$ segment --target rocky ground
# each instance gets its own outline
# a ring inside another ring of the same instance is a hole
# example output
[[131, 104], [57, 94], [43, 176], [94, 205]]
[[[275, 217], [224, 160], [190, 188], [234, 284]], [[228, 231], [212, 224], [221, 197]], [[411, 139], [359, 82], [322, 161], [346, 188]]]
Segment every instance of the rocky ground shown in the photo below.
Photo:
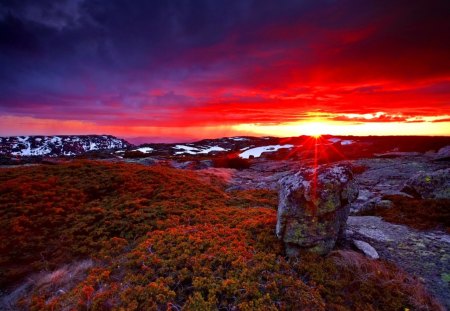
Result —
[[[374, 157], [345, 161], [354, 168], [355, 178], [359, 186], [359, 194], [356, 200], [350, 206], [352, 216], [348, 220], [347, 242], [343, 245], [355, 247], [354, 241], [362, 241], [357, 243], [361, 248], [365, 248], [366, 255], [391, 261], [406, 271], [422, 280], [427, 288], [450, 310], [450, 235], [440, 231], [420, 231], [401, 225], [392, 224], [374, 216], [358, 216], [359, 212], [378, 207], [392, 208], [392, 202], [382, 198], [386, 195], [394, 195], [410, 196], [416, 193], [405, 190], [412, 177], [419, 176], [432, 186], [427, 196], [433, 198], [433, 189], [436, 181], [441, 188], [439, 195], [449, 195], [450, 146], [446, 146], [436, 153], [398, 152], [379, 154]], [[222, 178], [228, 183], [228, 191], [250, 189], [267, 189], [278, 190], [280, 178], [293, 174], [306, 166], [314, 165], [312, 160], [306, 161], [287, 160], [275, 161], [262, 158], [253, 160], [250, 168], [241, 170], [225, 168], [211, 168], [212, 160], [199, 161], [195, 169], [206, 174], [212, 174]], [[191, 162], [169, 160], [163, 161], [152, 158], [114, 160], [140, 163], [146, 165], [152, 165], [163, 164], [183, 169], [190, 168]], [[435, 180], [436, 172], [440, 172]]]
[[[373, 247], [380, 258], [392, 261], [409, 273], [421, 279], [427, 287], [449, 310], [450, 308], [450, 235], [440, 231], [420, 231], [404, 226], [389, 223], [378, 217], [370, 216], [350, 216], [348, 222], [348, 245], [352, 244], [353, 239], [368, 243]], [[392, 203], [381, 198], [386, 195], [397, 194], [407, 196], [411, 195], [401, 191], [413, 176], [431, 175], [437, 171], [448, 170], [450, 166], [448, 160], [443, 161], [434, 154], [418, 154], [406, 153], [402, 154], [385, 155], [373, 158], [354, 160], [349, 163], [355, 167], [360, 168], [361, 172], [355, 175], [360, 188], [358, 198], [351, 206], [351, 212], [355, 215], [360, 211], [365, 210], [378, 206], [391, 207]], [[306, 164], [293, 161], [261, 161], [255, 163], [249, 170], [233, 171], [229, 189], [247, 189], [258, 188], [277, 189], [279, 179], [296, 171]]]
[[366, 241], [375, 248], [381, 258], [386, 259], [395, 263], [409, 273], [417, 277], [424, 282], [429, 291], [433, 294], [449, 309], [450, 305], [450, 235], [437, 231], [420, 231], [412, 229], [402, 225], [393, 224], [383, 221], [380, 217], [370, 216], [350, 216], [347, 223], [348, 227], [347, 233], [349, 239], [353, 239]]
[[[349, 238], [360, 240], [370, 243], [377, 251], [380, 257], [392, 261], [411, 274], [423, 280], [427, 287], [450, 310], [450, 235], [439, 231], [420, 231], [400, 225], [391, 224], [373, 216], [350, 216], [348, 222]], [[390, 207], [390, 201], [382, 200], [383, 195], [396, 194], [409, 195], [401, 192], [412, 176], [425, 175], [448, 168], [448, 162], [437, 160], [435, 155], [407, 155], [394, 158], [376, 158], [356, 160], [354, 164], [363, 166], [368, 169], [355, 177], [360, 185], [360, 193], [357, 201], [351, 205], [352, 213], [378, 206]]]
[[280, 179], [295, 172], [304, 167], [300, 162], [290, 161], [275, 161], [257, 160], [249, 169], [243, 170], [233, 170], [232, 179], [230, 182], [229, 190], [259, 189], [265, 189], [278, 190], [278, 183]]
[[425, 155], [413, 156], [407, 155], [394, 158], [374, 158], [355, 160], [352, 162], [355, 166], [364, 167], [366, 170], [360, 174], [355, 175], [360, 187], [360, 192], [357, 201], [352, 204], [351, 209], [353, 213], [372, 208], [380, 204], [389, 207], [389, 202], [383, 201], [382, 198], [385, 195], [399, 194], [404, 196], [409, 195], [401, 191], [405, 186], [407, 181], [415, 175], [422, 173], [431, 173], [449, 167], [449, 163], [445, 161], [436, 161], [433, 155]]

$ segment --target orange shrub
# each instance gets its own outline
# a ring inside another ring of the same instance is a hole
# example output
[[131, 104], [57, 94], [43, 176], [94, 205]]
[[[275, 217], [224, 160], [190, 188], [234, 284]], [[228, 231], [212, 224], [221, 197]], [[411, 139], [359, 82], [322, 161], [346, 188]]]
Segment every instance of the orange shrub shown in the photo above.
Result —
[[274, 231], [276, 220], [276, 192], [264, 190], [235, 191], [225, 194], [223, 184], [198, 177], [195, 172], [177, 170], [165, 167], [146, 167], [142, 165], [84, 161], [77, 161], [64, 164], [0, 170], [0, 237], [3, 242], [0, 247], [0, 277], [2, 290], [16, 283], [32, 272], [55, 269], [63, 264], [90, 257], [94, 264], [80, 274], [84, 277], [63, 285], [61, 279], [52, 286], [31, 289], [23, 296], [18, 295], [15, 306], [22, 309], [39, 310], [81, 309], [98, 310], [122, 309], [131, 310], [207, 310], [211, 309], [262, 310], [340, 310], [349, 309], [390, 310], [402, 307], [438, 309], [437, 305], [424, 292], [415, 290], [417, 283], [401, 274], [392, 266], [358, 257], [356, 261], [339, 261], [337, 254], [324, 258], [308, 256], [298, 261], [285, 260], [282, 242], [276, 239]]

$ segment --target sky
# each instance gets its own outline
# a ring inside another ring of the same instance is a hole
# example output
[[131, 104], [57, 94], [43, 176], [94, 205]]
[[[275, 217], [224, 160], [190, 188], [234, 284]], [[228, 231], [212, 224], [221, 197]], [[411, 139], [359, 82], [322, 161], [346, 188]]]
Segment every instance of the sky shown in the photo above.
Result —
[[450, 1], [380, 0], [309, 0], [287, 1], [247, 0], [178, 0], [103, 0], [0, 0], [0, 135], [110, 134], [126, 138], [140, 137], [153, 141], [176, 141], [237, 135], [293, 136], [319, 134], [350, 135], [450, 135]]

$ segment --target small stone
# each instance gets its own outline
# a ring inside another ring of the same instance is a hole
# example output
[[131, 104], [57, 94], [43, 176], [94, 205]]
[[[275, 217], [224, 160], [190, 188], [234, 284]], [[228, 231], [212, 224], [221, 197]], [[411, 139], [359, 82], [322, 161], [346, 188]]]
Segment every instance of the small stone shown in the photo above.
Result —
[[359, 240], [353, 240], [354, 245], [368, 257], [372, 259], [378, 259], [379, 257], [378, 253], [377, 252], [369, 243]]

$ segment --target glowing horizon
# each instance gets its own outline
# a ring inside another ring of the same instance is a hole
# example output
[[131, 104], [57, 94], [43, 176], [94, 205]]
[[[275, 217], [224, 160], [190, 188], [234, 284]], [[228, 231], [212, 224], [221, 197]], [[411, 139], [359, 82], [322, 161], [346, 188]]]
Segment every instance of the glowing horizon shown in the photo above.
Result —
[[[141, 127], [99, 126], [94, 123], [71, 120], [53, 120], [47, 119], [43, 120], [26, 117], [0, 117], [0, 123], [8, 127], [8, 132], [3, 132], [0, 128], [0, 136], [53, 135], [74, 135], [109, 134], [126, 139], [139, 138], [149, 138], [147, 142], [176, 142], [235, 136], [272, 136], [276, 137], [313, 136], [333, 135], [339, 136], [450, 136], [450, 122], [440, 122], [424, 121], [419, 123], [383, 122], [352, 123], [340, 121], [319, 120], [315, 118], [310, 121], [295, 122], [273, 125], [249, 124], [243, 124], [228, 126], [216, 126], [173, 128], [175, 127]], [[418, 132], [418, 127], [422, 128]]]

